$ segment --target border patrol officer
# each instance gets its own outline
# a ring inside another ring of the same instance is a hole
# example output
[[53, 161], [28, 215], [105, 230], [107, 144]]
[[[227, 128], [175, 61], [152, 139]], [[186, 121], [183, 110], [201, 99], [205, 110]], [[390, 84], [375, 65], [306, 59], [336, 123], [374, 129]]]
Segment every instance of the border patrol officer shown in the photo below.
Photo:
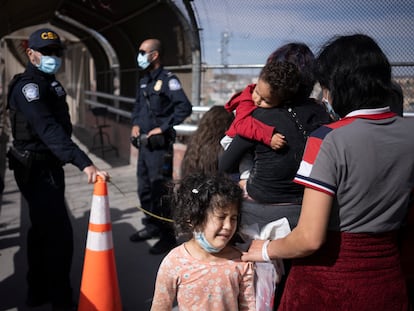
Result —
[[192, 112], [192, 106], [184, 92], [177, 77], [170, 72], [164, 69], [161, 63], [161, 42], [156, 39], [147, 39], [141, 43], [137, 57], [138, 66], [143, 71], [144, 75], [140, 81], [136, 96], [136, 100], [132, 115], [132, 130], [131, 135], [135, 140], [135, 145], [139, 147], [139, 153], [137, 169], [138, 185], [138, 194], [142, 208], [154, 215], [163, 217], [154, 217], [147, 214], [143, 220], [144, 228], [130, 236], [130, 240], [134, 242], [144, 241], [151, 238], [160, 236], [160, 240], [150, 248], [150, 254], [163, 254], [177, 245], [172, 225], [161, 218], [171, 218], [167, 204], [162, 203], [162, 198], [166, 193], [166, 182], [172, 179], [172, 165], [173, 145], [175, 138], [175, 133], [173, 126], [182, 123]]
[[73, 306], [70, 278], [73, 250], [73, 232], [66, 208], [64, 196], [65, 185], [63, 164], [72, 163], [85, 173], [89, 183], [95, 182], [97, 173], [107, 180], [108, 174], [97, 169], [88, 157], [71, 139], [72, 127], [64, 88], [54, 76], [59, 69], [62, 61], [63, 45], [57, 33], [53, 30], [44, 28], [30, 34], [26, 51], [29, 61], [24, 73], [16, 75], [10, 83], [8, 97], [13, 138], [13, 147], [8, 151], [9, 165], [13, 171], [18, 186], [28, 205], [31, 223], [27, 239], [28, 275], [27, 273], [28, 293], [26, 304], [31, 308], [51, 302], [53, 310], [72, 310]]

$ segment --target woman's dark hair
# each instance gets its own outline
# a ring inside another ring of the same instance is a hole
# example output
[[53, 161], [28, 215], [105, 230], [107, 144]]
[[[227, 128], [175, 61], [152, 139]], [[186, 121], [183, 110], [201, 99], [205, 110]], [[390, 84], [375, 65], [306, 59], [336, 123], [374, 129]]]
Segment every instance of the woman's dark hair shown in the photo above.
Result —
[[368, 108], [379, 108], [387, 105], [384, 99], [389, 97], [391, 85], [391, 67], [387, 58], [381, 49], [375, 41], [367, 35], [359, 34], [336, 37], [329, 41], [322, 49], [317, 58], [317, 78], [323, 88], [327, 88], [330, 92], [332, 100], [332, 105], [335, 111], [342, 117], [354, 110]]
[[297, 96], [297, 100], [302, 101], [310, 96], [311, 93], [316, 82], [316, 79], [314, 71], [315, 69], [315, 57], [313, 53], [307, 45], [303, 43], [290, 43], [280, 47], [276, 50], [268, 57], [267, 62], [274, 61], [289, 62], [297, 66], [300, 74], [300, 84]]
[[300, 76], [299, 71], [297, 66], [289, 62], [284, 62], [276, 60], [271, 60], [263, 67], [259, 75], [259, 79], [269, 84], [271, 96], [278, 99], [279, 106], [290, 103], [293, 103], [296, 97], [300, 84]]
[[203, 227], [207, 219], [208, 213], [216, 209], [228, 208], [231, 205], [235, 205], [239, 212], [242, 200], [242, 191], [236, 182], [223, 175], [191, 174], [185, 177], [171, 189], [171, 203], [173, 214], [173, 218], [176, 231], [180, 234], [185, 233], [192, 233], [195, 229]]
[[222, 106], [212, 106], [209, 111], [205, 112], [199, 123], [197, 130], [191, 137], [191, 141], [187, 144], [187, 148], [182, 161], [181, 168], [181, 176], [185, 176], [191, 173], [216, 173], [218, 170], [218, 159], [223, 149], [220, 143], [221, 138], [224, 136], [226, 131], [234, 119], [234, 115], [230, 113]]
[[399, 83], [393, 80], [391, 82], [391, 91], [389, 97], [390, 97], [388, 101], [386, 102], [390, 105], [390, 110], [400, 116], [403, 116], [404, 108], [404, 94], [402, 88]]

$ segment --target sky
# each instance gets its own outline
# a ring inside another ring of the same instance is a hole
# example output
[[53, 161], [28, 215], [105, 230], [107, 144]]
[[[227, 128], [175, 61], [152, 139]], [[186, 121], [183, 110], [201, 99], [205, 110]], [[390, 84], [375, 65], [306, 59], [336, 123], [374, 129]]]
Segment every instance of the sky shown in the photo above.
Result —
[[[414, 62], [414, 6], [411, 0], [377, 0], [373, 1], [363, 0], [280, 0], [194, 0], [192, 4], [201, 30], [202, 50], [202, 59], [204, 63], [211, 65], [226, 63], [231, 64], [262, 64], [270, 53], [283, 44], [294, 41], [304, 42], [316, 53], [324, 42], [335, 35], [341, 35], [359, 32], [372, 36], [379, 44], [392, 62]], [[227, 34], [228, 41], [227, 45], [221, 43], [224, 32]], [[227, 50], [227, 53], [220, 53]]]

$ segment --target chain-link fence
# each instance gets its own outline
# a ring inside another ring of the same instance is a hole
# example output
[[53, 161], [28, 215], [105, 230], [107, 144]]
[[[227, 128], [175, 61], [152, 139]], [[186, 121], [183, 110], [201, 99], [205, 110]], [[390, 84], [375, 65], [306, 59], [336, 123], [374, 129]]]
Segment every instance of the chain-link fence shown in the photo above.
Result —
[[352, 0], [344, 1], [316, 0], [197, 0], [192, 3], [201, 32], [202, 58], [205, 70], [202, 81], [202, 105], [222, 104], [236, 90], [250, 82], [257, 76], [259, 69], [251, 65], [259, 65], [264, 63], [268, 55], [278, 47], [289, 42], [305, 42], [316, 54], [324, 42], [336, 35], [362, 33], [372, 36], [380, 45], [393, 65], [394, 78], [401, 84], [405, 97], [405, 111], [414, 111], [414, 36], [411, 32], [414, 28], [414, 7], [411, 0], [389, 0], [367, 1]]

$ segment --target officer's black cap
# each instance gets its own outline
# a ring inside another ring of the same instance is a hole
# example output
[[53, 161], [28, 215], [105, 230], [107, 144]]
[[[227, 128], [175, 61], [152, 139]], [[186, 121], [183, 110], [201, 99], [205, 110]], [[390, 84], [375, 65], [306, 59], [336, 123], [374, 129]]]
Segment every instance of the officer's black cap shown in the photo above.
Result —
[[48, 28], [43, 28], [37, 30], [30, 35], [28, 42], [28, 47], [34, 50], [38, 50], [47, 47], [54, 47], [58, 49], [63, 49], [64, 47], [62, 43], [58, 34], [54, 31]]

